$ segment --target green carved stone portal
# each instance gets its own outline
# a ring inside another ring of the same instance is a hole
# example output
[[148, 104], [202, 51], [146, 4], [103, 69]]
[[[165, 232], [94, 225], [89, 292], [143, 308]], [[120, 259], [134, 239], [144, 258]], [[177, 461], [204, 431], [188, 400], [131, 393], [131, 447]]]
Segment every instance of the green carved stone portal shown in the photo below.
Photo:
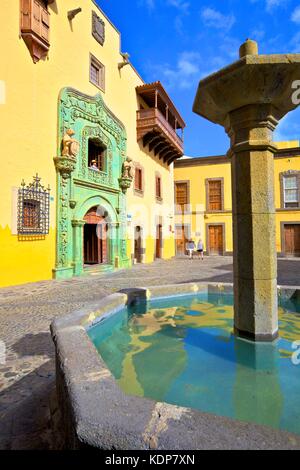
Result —
[[[123, 164], [126, 157], [126, 131], [123, 125], [106, 106], [100, 94], [90, 97], [70, 88], [66, 88], [61, 91], [59, 102], [59, 134], [57, 155], [54, 159], [57, 171], [57, 232], [55, 278], [67, 278], [82, 274], [84, 269], [83, 248], [84, 227], [85, 223], [84, 218], [88, 211], [94, 207], [98, 207], [98, 212], [104, 215], [108, 230], [108, 263], [113, 266], [124, 267], [129, 265], [126, 250], [126, 197], [120, 186], [120, 180]], [[105, 171], [95, 171], [89, 168], [89, 139], [96, 141], [106, 149], [105, 156]], [[66, 152], [67, 145], [63, 144], [64, 136], [70, 134], [69, 148], [71, 153]]]

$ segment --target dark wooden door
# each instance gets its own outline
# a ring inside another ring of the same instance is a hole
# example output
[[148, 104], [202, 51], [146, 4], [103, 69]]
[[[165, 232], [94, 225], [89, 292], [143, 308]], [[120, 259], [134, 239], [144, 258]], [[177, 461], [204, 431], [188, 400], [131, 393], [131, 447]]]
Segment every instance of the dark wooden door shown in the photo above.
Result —
[[99, 263], [103, 264], [107, 264], [108, 262], [108, 250], [107, 229], [107, 225], [103, 219], [102, 221], [97, 224], [97, 235], [98, 241], [99, 259]]
[[142, 235], [141, 227], [137, 226], [135, 229], [134, 251], [134, 258], [135, 258], [137, 263], [141, 263], [142, 261], [142, 239], [141, 235]]
[[108, 250], [107, 229], [107, 225], [104, 217], [98, 215], [96, 207], [89, 210], [84, 219], [86, 223], [84, 227], [84, 264], [104, 264], [108, 263]]
[[97, 225], [95, 224], [86, 224], [84, 227], [84, 264], [100, 264], [99, 257], [100, 253], [99, 246], [99, 242], [96, 231]]
[[175, 229], [176, 249], [176, 255], [185, 255], [186, 250], [186, 246], [187, 240], [186, 241], [184, 226], [176, 226]]
[[209, 253], [211, 254], [215, 254], [222, 255], [223, 253], [223, 226], [221, 225], [210, 225], [209, 228]]
[[285, 254], [289, 256], [300, 256], [300, 224], [292, 224], [288, 225], [284, 225], [284, 229], [285, 249]]
[[158, 224], [160, 225], [157, 225], [156, 234], [156, 258], [161, 258], [162, 239], [162, 225]]

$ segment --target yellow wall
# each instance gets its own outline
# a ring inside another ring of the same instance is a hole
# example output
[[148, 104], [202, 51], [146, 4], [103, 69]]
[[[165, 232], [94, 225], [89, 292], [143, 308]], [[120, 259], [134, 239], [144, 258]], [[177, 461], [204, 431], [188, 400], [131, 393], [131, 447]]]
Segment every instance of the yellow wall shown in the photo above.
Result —
[[[120, 54], [120, 34], [91, 0], [58, 0], [48, 7], [51, 14], [50, 21], [50, 39], [51, 45], [47, 60], [34, 64], [25, 43], [19, 35], [19, 1], [1, 0], [0, 9], [0, 77], [1, 89], [5, 82], [6, 94], [4, 103], [0, 100], [0, 122], [1, 128], [0, 141], [1, 155], [0, 216], [0, 286], [15, 284], [51, 278], [55, 262], [55, 237], [56, 177], [53, 159], [56, 155], [57, 143], [57, 108], [59, 91], [64, 87], [72, 87], [92, 96], [100, 92], [98, 88], [89, 82], [89, 58], [91, 53], [105, 65], [106, 90], [102, 95], [106, 104], [126, 127], [128, 142], [127, 153], [135, 160], [141, 161], [147, 172], [147, 185], [145, 199], [146, 204], [153, 201], [153, 189], [150, 182], [155, 180], [155, 171], [161, 171], [164, 187], [172, 187], [172, 172], [139, 148], [136, 137], [136, 117], [137, 101], [135, 87], [142, 84], [142, 80], [131, 65], [125, 67], [119, 72], [117, 64], [123, 60]], [[37, 172], [42, 179], [42, 184], [51, 186], [51, 229], [49, 234], [42, 240], [20, 241], [17, 235], [11, 235], [12, 219], [12, 187], [19, 187], [23, 178], [28, 184]], [[105, 22], [105, 42], [103, 48], [91, 35], [91, 13], [93, 9]], [[70, 23], [67, 18], [67, 12], [80, 6], [83, 10]], [[172, 190], [166, 193], [165, 202], [173, 200]], [[172, 256], [172, 243], [165, 251], [165, 256]], [[128, 201], [130, 205], [136, 198], [129, 192]], [[150, 249], [146, 260], [151, 262], [152, 254]]]
[[[212, 164], [206, 164], [203, 159], [203, 163], [197, 159], [194, 166], [189, 166], [191, 160], [186, 160], [187, 167], [175, 167], [174, 172], [174, 181], [182, 181], [186, 180], [190, 182], [190, 199], [192, 215], [187, 215], [184, 220], [185, 223], [190, 224], [192, 228], [191, 235], [194, 240], [200, 239], [200, 232], [206, 249], [207, 248], [206, 231], [206, 225], [213, 223], [225, 224], [226, 252], [232, 252], [233, 248], [232, 231], [231, 176], [231, 167], [230, 162], [226, 163], [218, 163], [218, 157], [214, 157]], [[300, 210], [281, 210], [281, 201], [280, 174], [289, 170], [300, 171], [300, 154], [299, 141], [283, 142], [276, 143], [278, 149], [284, 149], [299, 148], [299, 156], [283, 157], [276, 156], [274, 160], [275, 207], [276, 209], [276, 246], [278, 253], [283, 252], [284, 248], [281, 241], [281, 222], [300, 222]], [[206, 212], [206, 193], [205, 182], [206, 178], [224, 178], [224, 211], [219, 213], [212, 214]], [[175, 220], [177, 224], [181, 224], [181, 216], [176, 216]]]
[[[215, 164], [199, 165], [183, 167], [175, 167], [174, 172], [174, 181], [190, 181], [190, 206], [191, 215], [187, 214], [184, 218], [184, 223], [191, 226], [191, 236], [196, 242], [200, 237], [204, 241], [205, 250], [207, 245], [206, 234], [206, 225], [216, 223], [225, 224], [226, 251], [230, 252], [233, 250], [232, 233], [232, 216], [231, 212], [232, 208], [231, 199], [231, 170], [229, 162], [220, 164], [216, 162]], [[220, 178], [224, 178], [224, 212], [218, 213], [206, 213], [206, 189], [205, 180], [209, 178]], [[180, 224], [181, 217], [177, 215], [175, 219], [176, 224]]]
[[281, 223], [296, 222], [300, 222], [300, 210], [281, 210], [281, 206], [280, 173], [290, 171], [288, 170], [300, 171], [300, 147], [299, 149], [299, 156], [295, 156], [288, 158], [275, 158], [274, 164], [275, 168], [275, 206], [277, 211], [276, 214], [276, 247], [278, 252], [282, 252], [285, 248], [282, 246], [281, 233]]

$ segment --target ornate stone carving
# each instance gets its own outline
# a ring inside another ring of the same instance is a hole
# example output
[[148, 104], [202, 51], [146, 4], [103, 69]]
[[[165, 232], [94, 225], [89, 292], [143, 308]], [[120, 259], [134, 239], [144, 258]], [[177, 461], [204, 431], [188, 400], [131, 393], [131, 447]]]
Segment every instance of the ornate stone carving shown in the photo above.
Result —
[[126, 192], [130, 187], [132, 182], [132, 178], [127, 178], [121, 177], [119, 180], [119, 184], [121, 189], [124, 195]]
[[72, 127], [77, 120], [81, 119], [101, 126], [101, 130], [106, 132], [115, 139], [117, 147], [120, 151], [121, 157], [125, 158], [126, 144], [126, 134], [124, 126], [121, 122], [109, 109], [105, 104], [101, 95], [99, 93], [94, 97], [83, 94], [71, 88], [69, 88], [62, 91], [60, 103], [60, 130], [61, 134], [64, 134], [66, 126]]
[[92, 14], [92, 34], [93, 36], [97, 41], [99, 43], [103, 46], [105, 41], [105, 24], [103, 20], [93, 11]]
[[120, 179], [119, 177], [119, 184], [121, 188], [123, 193], [125, 194], [126, 192], [130, 187], [134, 177], [134, 167], [132, 159], [129, 157], [127, 157], [122, 166], [122, 175]]
[[68, 129], [65, 134], [63, 138], [62, 145], [63, 145], [62, 156], [72, 157], [76, 157], [79, 151], [79, 142], [71, 136], [75, 135], [75, 133], [72, 129]]
[[55, 157], [54, 160], [57, 169], [61, 174], [63, 179], [65, 179], [69, 178], [71, 173], [75, 170], [77, 160], [75, 159], [77, 158], [71, 157], [62, 156], [60, 157]]
[[[113, 223], [120, 222], [115, 239], [111, 241], [111, 263], [116, 255], [120, 257], [120, 266], [127, 266], [129, 262], [126, 251], [126, 226], [126, 203], [125, 192], [132, 182], [132, 178], [119, 178], [126, 155], [126, 133], [123, 125], [106, 106], [100, 94], [92, 97], [83, 94], [71, 88], [66, 88], [61, 92], [59, 106], [59, 138], [57, 151], [59, 156], [54, 159], [57, 171], [57, 196], [58, 210], [57, 233], [57, 259], [55, 272], [56, 277], [63, 278], [73, 275], [80, 275], [83, 270], [82, 249], [82, 231], [71, 226], [73, 221], [85, 216], [80, 211], [85, 202], [90, 199], [103, 197], [103, 201], [112, 206], [112, 213], [117, 212], [118, 216], [112, 219]], [[89, 149], [89, 139], [100, 140], [106, 150], [106, 158], [105, 171], [96, 172], [90, 169], [88, 157]], [[78, 140], [74, 139], [75, 130]]]
[[58, 223], [59, 237], [58, 249], [57, 258], [57, 267], [68, 267], [68, 244], [69, 222], [69, 200], [69, 189], [68, 180], [64, 178], [61, 178], [60, 190], [59, 201], [59, 219]]
[[[113, 182], [112, 167], [112, 159], [113, 151], [111, 139], [103, 132], [100, 126], [92, 127], [94, 126], [85, 126], [82, 132], [82, 150], [81, 163], [79, 167], [79, 178], [87, 179], [95, 183], [111, 187], [117, 186], [117, 182]], [[88, 167], [88, 140], [91, 138], [99, 139], [106, 148], [107, 149], [106, 154], [106, 166], [105, 171], [99, 171], [95, 172]]]
[[122, 166], [122, 178], [126, 178], [133, 179], [134, 175], [134, 171], [133, 162], [131, 158], [129, 157], [127, 157]]

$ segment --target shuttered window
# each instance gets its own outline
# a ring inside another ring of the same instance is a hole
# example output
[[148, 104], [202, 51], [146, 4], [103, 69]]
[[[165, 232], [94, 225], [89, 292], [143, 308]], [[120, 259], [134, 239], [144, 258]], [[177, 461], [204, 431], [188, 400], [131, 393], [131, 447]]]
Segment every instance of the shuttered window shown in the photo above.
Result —
[[156, 178], [156, 198], [158, 199], [162, 199], [162, 192], [161, 177], [157, 175]]
[[177, 182], [179, 183], [175, 183], [175, 204], [183, 209], [188, 203], [188, 184], [184, 182]]
[[135, 167], [135, 190], [139, 191], [143, 191], [143, 172], [142, 168]]
[[222, 192], [222, 180], [209, 180], [207, 190], [208, 188], [208, 210], [211, 211], [219, 211], [223, 209]]

